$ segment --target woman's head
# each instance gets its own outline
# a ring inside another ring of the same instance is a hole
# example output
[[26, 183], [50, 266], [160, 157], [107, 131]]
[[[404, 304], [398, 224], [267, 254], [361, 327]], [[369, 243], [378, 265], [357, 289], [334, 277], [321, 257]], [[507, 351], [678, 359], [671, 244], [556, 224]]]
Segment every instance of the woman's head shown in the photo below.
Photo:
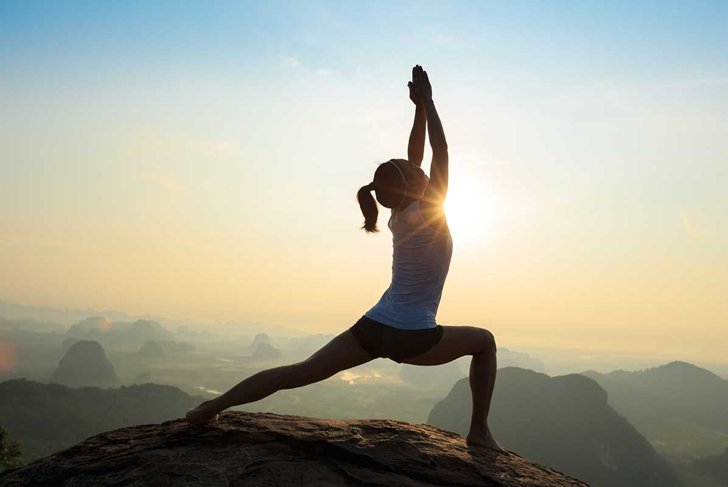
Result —
[[368, 232], [377, 232], [376, 224], [378, 213], [378, 209], [375, 201], [370, 192], [375, 191], [377, 201], [383, 206], [396, 210], [401, 209], [413, 201], [420, 198], [424, 192], [427, 185], [428, 179], [423, 170], [404, 159], [392, 159], [379, 165], [374, 174], [373, 182], [359, 189], [357, 196], [361, 210], [365, 218], [364, 229]]

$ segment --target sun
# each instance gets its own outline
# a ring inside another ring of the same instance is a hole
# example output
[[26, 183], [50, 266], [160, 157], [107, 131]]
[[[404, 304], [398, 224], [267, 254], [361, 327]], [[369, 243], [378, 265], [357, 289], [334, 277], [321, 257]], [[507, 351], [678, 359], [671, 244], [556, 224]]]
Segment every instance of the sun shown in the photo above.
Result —
[[492, 199], [487, 195], [485, 187], [477, 187], [474, 182], [467, 180], [451, 180], [446, 201], [444, 205], [449, 226], [454, 240], [458, 243], [470, 243], [483, 241], [492, 233], [495, 219], [495, 210]]

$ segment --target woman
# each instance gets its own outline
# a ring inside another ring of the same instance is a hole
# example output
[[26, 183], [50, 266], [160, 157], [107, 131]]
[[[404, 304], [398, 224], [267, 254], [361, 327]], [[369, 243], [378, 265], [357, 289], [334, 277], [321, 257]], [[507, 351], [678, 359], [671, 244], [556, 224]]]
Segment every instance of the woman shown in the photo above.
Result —
[[[206, 423], [226, 408], [259, 400], [279, 390], [299, 387], [326, 379], [339, 372], [368, 362], [378, 357], [387, 357], [399, 363], [418, 365], [440, 365], [471, 354], [470, 379], [473, 406], [470, 431], [466, 438], [468, 444], [504, 451], [492, 436], [487, 421], [496, 375], [496, 347], [493, 335], [485, 329], [467, 326], [440, 326], [435, 319], [452, 252], [452, 242], [443, 207], [448, 187], [448, 149], [442, 126], [432, 99], [432, 89], [426, 72], [419, 66], [414, 66], [410, 84], [410, 97], [416, 106], [414, 122], [409, 140], [408, 159], [392, 159], [380, 165], [375, 172], [373, 182], [359, 190], [357, 197], [365, 219], [364, 230], [375, 233], [378, 213], [377, 205], [370, 192], [375, 191], [377, 201], [393, 211], [388, 225], [393, 234], [393, 271], [391, 284], [379, 301], [352, 327], [339, 335], [312, 356], [304, 361], [259, 372], [244, 380], [221, 396], [203, 403], [187, 413], [187, 421], [196, 424]], [[433, 153], [429, 179], [420, 167], [423, 158], [426, 127]]]

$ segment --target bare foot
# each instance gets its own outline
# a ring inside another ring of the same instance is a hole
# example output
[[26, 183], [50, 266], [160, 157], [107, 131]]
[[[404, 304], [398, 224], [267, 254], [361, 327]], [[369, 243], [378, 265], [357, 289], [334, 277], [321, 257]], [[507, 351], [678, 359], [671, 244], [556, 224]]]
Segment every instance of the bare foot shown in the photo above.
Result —
[[186, 414], [186, 418], [189, 423], [199, 425], [205, 424], [210, 421], [217, 418], [219, 411], [214, 406], [211, 401], [205, 401], [196, 407], [189, 410]]
[[475, 432], [471, 431], [466, 438], [466, 443], [470, 446], [478, 446], [493, 450], [497, 452], [506, 454], [509, 452], [502, 447], [494, 438], [489, 430], [484, 431], [486, 432]]

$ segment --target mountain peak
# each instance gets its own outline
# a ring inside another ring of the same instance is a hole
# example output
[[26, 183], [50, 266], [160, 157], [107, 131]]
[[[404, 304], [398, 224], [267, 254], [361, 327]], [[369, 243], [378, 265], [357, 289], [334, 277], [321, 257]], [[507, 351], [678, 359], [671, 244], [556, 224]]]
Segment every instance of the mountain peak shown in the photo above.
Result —
[[225, 412], [216, 421], [206, 426], [192, 426], [181, 420], [123, 428], [92, 437], [66, 450], [0, 476], [0, 483], [6, 486], [53, 485], [245, 485], [268, 486], [291, 485], [383, 485], [422, 486], [441, 485], [480, 486], [587, 486], [583, 482], [529, 461], [514, 453], [502, 454], [479, 448], [469, 449], [461, 436], [426, 425], [389, 420], [331, 420], [261, 413]]
[[118, 385], [119, 381], [114, 368], [107, 358], [104, 349], [97, 341], [87, 340], [79, 340], [70, 345], [53, 374], [50, 382], [55, 382], [73, 387], [92, 386], [98, 386], [105, 387]]
[[646, 371], [658, 374], [667, 374], [681, 378], [685, 378], [694, 380], [699, 379], [715, 382], [724, 382], [724, 380], [714, 373], [708, 370], [690, 363], [681, 361], [673, 361], [664, 365], [653, 368]]
[[693, 364], [687, 362], [676, 360], [663, 365], [665, 366], [662, 367], [669, 368], [682, 368], [697, 369], [700, 367], [698, 367]]

